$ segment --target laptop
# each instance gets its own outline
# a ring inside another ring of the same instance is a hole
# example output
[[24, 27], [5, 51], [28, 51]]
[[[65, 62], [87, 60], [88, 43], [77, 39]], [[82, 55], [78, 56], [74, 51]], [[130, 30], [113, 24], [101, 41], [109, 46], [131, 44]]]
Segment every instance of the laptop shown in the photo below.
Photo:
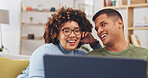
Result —
[[146, 78], [146, 68], [147, 64], [145, 60], [137, 59], [129, 59], [121, 58], [103, 57], [99, 57], [81, 56], [68, 56], [50, 55], [45, 55], [44, 58], [45, 77], [46, 78]]

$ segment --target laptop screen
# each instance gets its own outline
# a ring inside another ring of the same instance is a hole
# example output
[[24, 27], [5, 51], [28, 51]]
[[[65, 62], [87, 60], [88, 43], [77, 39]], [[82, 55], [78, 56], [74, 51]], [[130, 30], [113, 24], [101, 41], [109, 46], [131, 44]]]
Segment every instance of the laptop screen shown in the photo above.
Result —
[[65, 56], [49, 55], [45, 55], [44, 58], [45, 77], [46, 78], [146, 78], [146, 61], [138, 59], [132, 59], [118, 58], [114, 58], [98, 57], [74, 56]]

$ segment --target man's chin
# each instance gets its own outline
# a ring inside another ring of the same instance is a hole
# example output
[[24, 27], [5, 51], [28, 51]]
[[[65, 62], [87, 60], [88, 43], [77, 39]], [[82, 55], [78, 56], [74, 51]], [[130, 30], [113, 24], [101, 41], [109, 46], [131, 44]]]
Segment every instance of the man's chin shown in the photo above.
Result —
[[107, 46], [107, 43], [103, 42], [103, 45], [106, 46]]

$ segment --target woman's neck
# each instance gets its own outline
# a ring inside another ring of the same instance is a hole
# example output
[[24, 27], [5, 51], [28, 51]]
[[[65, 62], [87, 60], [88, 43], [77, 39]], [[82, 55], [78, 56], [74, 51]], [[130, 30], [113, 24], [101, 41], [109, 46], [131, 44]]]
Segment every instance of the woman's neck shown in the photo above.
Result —
[[75, 50], [69, 51], [64, 48], [63, 47], [59, 42], [59, 47], [62, 52], [62, 53], [67, 54], [68, 54], [74, 51]]

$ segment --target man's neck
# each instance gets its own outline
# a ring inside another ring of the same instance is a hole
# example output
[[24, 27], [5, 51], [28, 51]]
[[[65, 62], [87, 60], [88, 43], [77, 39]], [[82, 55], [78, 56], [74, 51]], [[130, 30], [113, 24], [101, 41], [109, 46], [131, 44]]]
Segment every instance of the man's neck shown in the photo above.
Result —
[[120, 40], [120, 42], [113, 43], [113, 45], [107, 46], [106, 46], [108, 50], [112, 51], [113, 52], [120, 52], [128, 48], [129, 45], [125, 40], [123, 41]]

